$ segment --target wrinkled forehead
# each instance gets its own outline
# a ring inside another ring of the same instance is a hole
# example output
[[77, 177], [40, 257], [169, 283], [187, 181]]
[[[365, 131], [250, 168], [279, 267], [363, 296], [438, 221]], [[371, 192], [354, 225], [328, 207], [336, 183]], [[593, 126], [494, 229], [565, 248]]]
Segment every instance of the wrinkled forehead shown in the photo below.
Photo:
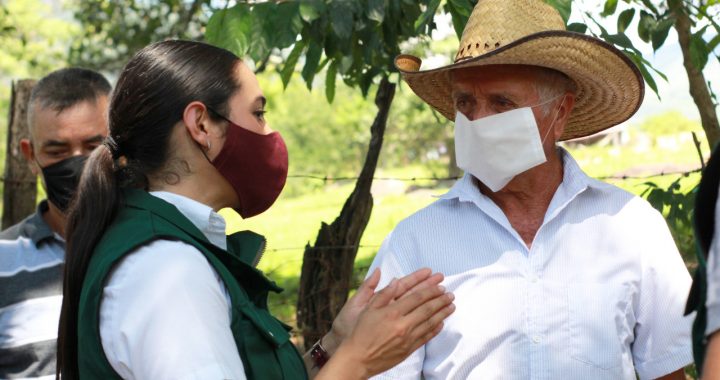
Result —
[[489, 65], [485, 66], [479, 66], [457, 69], [450, 71], [449, 75], [453, 97], [460, 93], [471, 93], [473, 94], [491, 92], [503, 92], [522, 93], [528, 96], [533, 96], [537, 94], [536, 86], [539, 80], [538, 73], [542, 70], [533, 66], [517, 65]]
[[455, 69], [449, 72], [450, 81], [453, 86], [458, 85], [463, 85], [471, 83], [497, 83], [505, 82], [535, 84], [538, 80], [538, 78], [543, 69], [538, 67], [525, 65], [486, 65], [484, 66], [477, 66]]

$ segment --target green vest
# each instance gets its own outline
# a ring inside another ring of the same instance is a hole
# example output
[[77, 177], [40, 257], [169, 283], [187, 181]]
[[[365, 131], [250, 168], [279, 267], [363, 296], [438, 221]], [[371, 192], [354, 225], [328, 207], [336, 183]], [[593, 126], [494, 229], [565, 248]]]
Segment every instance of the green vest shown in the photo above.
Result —
[[99, 333], [99, 315], [101, 299], [105, 282], [112, 268], [129, 252], [156, 239], [178, 240], [196, 247], [205, 257], [223, 281], [229, 292], [232, 307], [231, 330], [243, 363], [247, 378], [267, 380], [280, 379], [307, 379], [307, 373], [301, 356], [289, 339], [290, 328], [271, 316], [267, 308], [267, 298], [269, 291], [278, 292], [283, 291], [249, 263], [264, 249], [265, 240], [262, 236], [246, 231], [228, 236], [228, 252], [212, 245], [195, 226], [171, 204], [140, 190], [124, 190], [123, 202], [117, 216], [96, 247], [85, 276], [80, 301], [78, 316], [78, 363], [80, 379], [119, 379], [120, 377], [112, 368], [104, 354]]

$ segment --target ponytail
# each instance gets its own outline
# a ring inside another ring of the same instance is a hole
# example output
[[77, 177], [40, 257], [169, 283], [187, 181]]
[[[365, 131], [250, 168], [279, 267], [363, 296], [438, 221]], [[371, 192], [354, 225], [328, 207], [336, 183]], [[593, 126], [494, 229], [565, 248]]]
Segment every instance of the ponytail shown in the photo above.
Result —
[[66, 229], [66, 256], [63, 298], [58, 339], [57, 376], [65, 380], [79, 379], [78, 354], [86, 347], [78, 347], [78, 316], [82, 287], [89, 264], [95, 252], [95, 248], [116, 215], [122, 201], [120, 189], [128, 187], [148, 189], [148, 177], [163, 171], [171, 151], [170, 137], [177, 124], [181, 122], [184, 109], [191, 101], [199, 101], [221, 112], [227, 111], [228, 100], [240, 86], [235, 79], [235, 68], [240, 59], [230, 52], [207, 44], [190, 41], [169, 40], [150, 45], [135, 54], [122, 71], [111, 97], [108, 119], [110, 136], [104, 145], [95, 149], [88, 159], [75, 197], [69, 211]]
[[104, 144], [93, 151], [87, 162], [79, 183], [76, 195], [67, 214], [66, 237], [66, 258], [64, 272], [63, 296], [58, 337], [57, 373], [64, 380], [78, 379], [78, 322], [79, 300], [86, 272], [95, 247], [114, 218], [120, 199], [120, 192], [114, 168], [114, 161], [108, 147]]

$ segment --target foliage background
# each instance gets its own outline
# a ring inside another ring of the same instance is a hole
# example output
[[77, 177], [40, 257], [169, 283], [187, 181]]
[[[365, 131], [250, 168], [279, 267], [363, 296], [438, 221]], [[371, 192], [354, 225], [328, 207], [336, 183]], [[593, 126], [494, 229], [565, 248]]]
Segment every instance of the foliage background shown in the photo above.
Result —
[[[0, 138], [5, 139], [10, 80], [29, 77], [37, 78], [54, 69], [73, 64], [101, 69], [112, 79], [129, 55], [140, 47], [169, 36], [202, 38], [210, 13], [212, 1], [99, 1], [0, 0], [0, 96]], [[354, 177], [359, 172], [369, 139], [368, 128], [376, 111], [373, 103], [341, 81], [333, 88], [333, 104], [328, 104], [327, 77], [328, 64], [315, 75], [303, 72], [305, 58], [299, 59], [297, 72], [284, 70], [284, 61], [293, 52], [289, 43], [287, 48], [274, 51], [272, 58], [267, 51], [255, 50], [252, 64], [260, 71], [259, 78], [269, 100], [269, 121], [286, 139], [291, 154], [291, 175], [308, 174], [333, 177]], [[287, 322], [293, 323], [295, 299], [304, 244], [314, 240], [321, 221], [329, 222], [337, 215], [352, 188], [352, 181], [327, 181], [303, 178], [291, 178], [280, 200], [269, 212], [249, 220], [242, 220], [231, 211], [224, 211], [230, 230], [253, 229], [269, 237], [269, 249], [260, 266], [289, 290], [272, 300], [272, 308]], [[664, 172], [691, 172], [701, 165], [691, 132], [700, 135], [702, 156], [708, 157], [709, 151], [699, 121], [678, 112], [669, 104], [667, 111], [627, 124], [624, 130], [590, 145], [570, 144], [566, 145], [590, 176], [643, 176]], [[417, 99], [407, 87], [400, 83], [390, 115], [377, 176], [392, 178], [447, 177], [457, 174], [452, 165], [452, 126]], [[386, 234], [403, 218], [434, 201], [433, 195], [443, 194], [453, 181], [431, 180], [407, 181], [395, 179], [376, 181], [373, 191], [376, 205], [363, 239], [356, 266], [356, 284], [364, 276], [364, 272]], [[665, 214], [672, 232], [689, 267], [695, 266], [690, 220], [693, 197], [692, 190], [699, 180], [699, 174], [671, 175], [639, 179], [606, 179], [618, 186], [646, 198]], [[446, 61], [457, 45], [457, 36], [447, 34], [438, 39], [420, 38], [405, 43], [403, 50], [418, 53], [432, 51]], [[599, 34], [604, 33], [590, 18], [621, 17], [630, 2], [614, 2], [616, 8], [606, 8], [609, 1], [590, 11], [586, 22]], [[658, 44], [667, 27], [659, 17], [653, 23], [645, 16], [645, 23], [658, 37], [647, 36], [650, 45]], [[631, 23], [619, 19], [616, 30], [603, 31], [609, 35], [631, 27], [639, 31], [643, 17], [638, 10]], [[707, 55], [714, 60], [718, 40], [707, 27], [703, 32], [695, 31], [696, 38], [704, 38], [711, 48]], [[307, 85], [298, 80], [288, 81], [288, 75], [299, 75], [312, 85]], [[371, 80], [364, 90], [372, 94], [376, 86]], [[5, 144], [0, 144], [0, 158], [4, 157]], [[663, 79], [656, 75], [661, 89]], [[390, 80], [400, 82], [394, 74]], [[133, 7], [122, 7], [129, 2]]]

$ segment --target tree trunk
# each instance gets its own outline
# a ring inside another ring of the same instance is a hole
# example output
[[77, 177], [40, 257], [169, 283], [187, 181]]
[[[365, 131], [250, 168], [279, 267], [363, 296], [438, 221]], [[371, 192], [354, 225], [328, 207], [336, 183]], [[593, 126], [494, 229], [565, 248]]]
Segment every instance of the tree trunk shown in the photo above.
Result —
[[683, 62], [688, 76], [690, 93], [698, 109], [700, 116], [702, 125], [706, 135], [711, 151], [720, 140], [720, 127], [715, 107], [708, 88], [707, 83], [701, 69], [695, 66], [692, 61], [690, 54], [691, 21], [689, 17], [686, 9], [682, 1], [676, 1], [668, 0], [668, 6], [677, 19], [674, 26], [678, 34], [679, 42], [683, 56]]
[[12, 83], [7, 139], [3, 197], [2, 229], [5, 229], [17, 223], [35, 211], [37, 186], [36, 178], [30, 170], [26, 161], [22, 155], [20, 148], [20, 140], [29, 138], [29, 130], [27, 122], [28, 103], [32, 89], [35, 84], [35, 80], [20, 80]]
[[396, 85], [391, 82], [384, 76], [377, 90], [375, 101], [378, 111], [371, 128], [371, 137], [365, 163], [353, 191], [345, 203], [340, 214], [332, 224], [322, 223], [314, 247], [309, 245], [305, 249], [301, 274], [297, 311], [298, 325], [303, 334], [305, 347], [309, 348], [330, 329], [332, 322], [346, 301], [350, 289], [354, 263], [361, 238], [370, 218], [373, 205], [373, 199], [370, 191], [383, 141], [389, 110], [394, 97]]

